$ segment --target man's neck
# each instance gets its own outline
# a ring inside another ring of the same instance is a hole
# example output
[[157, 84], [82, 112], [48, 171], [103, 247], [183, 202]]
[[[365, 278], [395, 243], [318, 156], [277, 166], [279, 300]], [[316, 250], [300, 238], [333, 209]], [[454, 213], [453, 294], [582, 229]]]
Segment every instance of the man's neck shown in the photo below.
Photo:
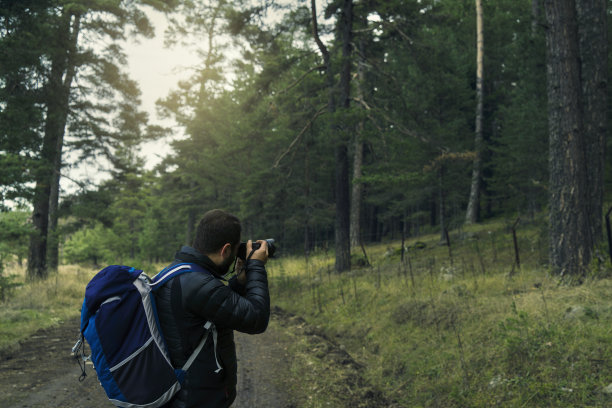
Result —
[[215, 275], [221, 277], [221, 273], [218, 269], [218, 265], [208, 256], [199, 252], [195, 248], [187, 246], [183, 246], [179, 252], [176, 255], [177, 260], [198, 264], [211, 272]]

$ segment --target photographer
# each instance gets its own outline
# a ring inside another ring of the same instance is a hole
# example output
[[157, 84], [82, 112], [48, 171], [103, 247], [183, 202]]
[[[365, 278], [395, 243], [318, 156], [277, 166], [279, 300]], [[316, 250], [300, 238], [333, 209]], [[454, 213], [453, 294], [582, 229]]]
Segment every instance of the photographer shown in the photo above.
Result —
[[[214, 323], [204, 346], [187, 373], [181, 390], [165, 407], [177, 408], [200, 407], [229, 407], [236, 398], [237, 364], [233, 330], [253, 334], [265, 332], [268, 324], [270, 312], [270, 302], [265, 264], [268, 258], [268, 242], [261, 240], [256, 246], [249, 240], [241, 249], [246, 252], [245, 260], [236, 259], [240, 245], [241, 225], [236, 217], [222, 210], [211, 210], [204, 215], [198, 226], [192, 247], [185, 246], [177, 253], [171, 266], [183, 263], [194, 265], [195, 272], [184, 273], [170, 280], [156, 292], [156, 299], [161, 326], [174, 367], [182, 367], [205, 334], [204, 325], [208, 322]], [[234, 261], [238, 274], [230, 279], [226, 286], [223, 281]]]

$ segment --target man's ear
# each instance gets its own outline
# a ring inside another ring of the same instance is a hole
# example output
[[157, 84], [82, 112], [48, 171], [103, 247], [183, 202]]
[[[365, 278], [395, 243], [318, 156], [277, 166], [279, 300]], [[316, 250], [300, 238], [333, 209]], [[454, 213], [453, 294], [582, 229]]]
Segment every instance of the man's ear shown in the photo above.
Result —
[[231, 256], [232, 252], [231, 244], [227, 243], [222, 247], [221, 252], [221, 254], [223, 258], [227, 258]]

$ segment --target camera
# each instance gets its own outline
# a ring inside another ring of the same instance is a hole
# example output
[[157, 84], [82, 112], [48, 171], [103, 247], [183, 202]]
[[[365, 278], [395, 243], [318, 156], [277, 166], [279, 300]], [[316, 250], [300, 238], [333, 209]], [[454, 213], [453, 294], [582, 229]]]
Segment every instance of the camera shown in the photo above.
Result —
[[[245, 261], [247, 256], [246, 250], [247, 252], [246, 241], [239, 244], [237, 257]], [[275, 252], [276, 248], [274, 244], [275, 240], [273, 239], [265, 239], [268, 245], [268, 257], [273, 257]], [[260, 248], [261, 244], [257, 242], [252, 242], [252, 250], [256, 250]]]

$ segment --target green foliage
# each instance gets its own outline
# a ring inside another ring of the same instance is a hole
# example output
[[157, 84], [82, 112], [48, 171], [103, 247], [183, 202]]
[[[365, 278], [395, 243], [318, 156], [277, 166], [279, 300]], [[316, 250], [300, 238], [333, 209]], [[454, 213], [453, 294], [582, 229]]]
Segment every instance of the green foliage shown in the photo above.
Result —
[[3, 61], [0, 65], [0, 205], [4, 208], [6, 200], [14, 200], [31, 195], [31, 185], [26, 184], [32, 180], [32, 170], [35, 164], [31, 153], [37, 149], [41, 142], [40, 129], [43, 123], [44, 110], [40, 103], [40, 71], [45, 63], [40, 59], [39, 51], [45, 44], [47, 34], [44, 14], [44, 10], [50, 5], [48, 0], [38, 2], [3, 2], [0, 6], [0, 52]]
[[494, 118], [499, 122], [499, 131], [492, 134], [491, 157], [487, 180], [491, 197], [498, 202], [500, 211], [515, 213], [526, 213], [532, 216], [538, 211], [544, 208], [547, 198], [548, 162], [541, 157], [546, 157], [548, 149], [548, 135], [545, 66], [545, 54], [544, 39], [538, 26], [535, 32], [531, 27], [531, 10], [529, 4], [519, 2], [505, 5], [508, 9], [507, 16], [495, 9], [491, 10], [493, 22], [490, 26], [493, 39], [499, 38], [503, 45], [488, 53], [494, 61], [503, 61], [504, 71], [500, 73], [507, 90], [502, 99], [497, 90], [493, 96], [499, 100], [499, 109]]
[[[326, 67], [313, 39], [309, 3], [255, 5], [247, 1], [188, 1], [72, 2], [65, 12], [83, 14], [81, 34], [105, 39], [103, 50], [94, 49], [90, 43], [78, 42], [74, 66], [79, 76], [78, 92], [72, 96], [67, 123], [71, 132], [66, 147], [81, 153], [81, 159], [103, 153], [111, 161], [113, 180], [66, 198], [62, 210], [64, 238], [83, 228], [110, 234], [96, 255], [73, 241], [70, 259], [121, 258], [153, 260], [170, 256], [179, 245], [190, 241], [196, 219], [206, 210], [219, 206], [237, 214], [243, 222], [245, 237], [275, 236], [287, 252], [328, 246], [334, 235], [335, 211], [333, 150], [340, 135], [350, 142], [349, 155], [352, 160], [355, 140], [364, 143], [363, 174], [348, 181], [363, 186], [361, 229], [366, 243], [406, 233], [410, 235], [462, 224], [470, 185], [475, 101], [475, 20], [473, 0], [355, 2], [350, 107], [333, 113], [326, 110], [330, 95], [327, 68], [337, 82], [342, 59], [337, 30], [340, 4], [330, 4], [319, 27], [330, 56], [331, 67]], [[485, 2], [485, 136], [483, 216], [535, 213], [545, 207], [547, 181], [545, 84], [543, 30], [531, 25], [531, 4], [528, 0]], [[0, 46], [15, 58], [0, 69], [1, 86], [0, 103], [0, 144], [0, 179], [5, 199], [27, 195], [41, 142], [44, 109], [32, 99], [44, 86], [52, 52], [40, 44], [43, 33], [59, 29], [59, 17], [48, 15], [55, 1], [37, 2], [44, 25], [18, 5], [1, 9], [3, 21], [10, 23], [2, 34]], [[146, 128], [146, 116], [138, 110], [140, 92], [123, 70], [125, 58], [117, 42], [127, 35], [152, 35], [142, 6], [179, 12], [171, 17], [168, 44], [194, 43], [203, 58], [193, 75], [158, 104], [162, 111], [183, 126], [187, 137], [172, 142], [172, 149], [156, 171], [143, 175], [136, 153], [139, 141], [164, 133]], [[9, 92], [9, 81], [20, 83], [19, 92]]]
[[0, 271], [0, 302], [4, 302], [7, 299], [13, 295], [15, 288], [16, 288], [22, 285], [22, 283], [15, 280], [17, 279], [15, 275], [4, 276], [1, 269]]
[[[439, 229], [461, 223], [469, 189], [474, 100], [474, 18], [472, 1], [356, 3], [351, 108], [331, 113], [325, 109], [330, 95], [323, 59], [314, 49], [308, 3], [295, 7], [254, 7], [246, 2], [135, 2], [111, 6], [104, 2], [75, 3], [71, 12], [85, 13], [83, 32], [109, 38], [108, 48], [96, 56], [86, 43], [78, 48], [79, 93], [71, 102], [69, 147], [88, 157], [103, 152], [111, 160], [113, 180], [64, 199], [62, 231], [65, 237], [81, 229], [112, 232], [115, 239], [102, 240], [107, 246], [99, 250], [117, 258], [146, 259], [166, 258], [181, 244], [189, 241], [196, 220], [205, 210], [219, 206], [235, 213], [243, 220], [245, 237], [274, 236], [282, 242], [284, 250], [311, 249], [332, 240], [335, 217], [333, 154], [336, 137], [357, 138], [364, 144], [363, 175], [348, 182], [363, 184], [362, 235], [366, 241], [375, 241], [403, 230], [415, 234], [438, 225]], [[486, 192], [492, 212], [537, 211], [543, 204], [546, 170], [541, 158], [547, 148], [542, 142], [542, 34], [531, 32], [529, 1], [505, 1], [486, 5], [487, 70], [486, 135], [490, 147], [486, 162]], [[125, 26], [146, 37], [152, 33], [140, 5], [175, 6], [168, 43], [191, 42], [201, 47], [202, 65], [158, 106], [183, 126], [188, 138], [172, 141], [172, 150], [156, 171], [145, 175], [135, 153], [139, 140], [159, 133], [145, 131], [146, 117], [137, 109], [139, 92], [120, 67], [124, 57], [114, 41], [121, 38]], [[332, 73], [336, 76], [341, 60], [338, 40], [330, 35], [339, 15], [333, 6], [319, 27], [330, 53]], [[6, 150], [3, 179], [9, 180], [22, 168], [31, 148], [17, 145], [17, 151]], [[102, 257], [72, 242], [70, 260]], [[25, 64], [33, 67], [41, 51], [37, 54], [14, 54]], [[242, 56], [232, 61], [225, 50], [235, 46]], [[5, 193], [27, 187], [20, 178]], [[23, 15], [23, 25], [14, 30], [31, 30], [31, 22]], [[23, 105], [15, 105], [14, 113], [23, 112]], [[5, 36], [7, 45], [17, 37]]]
[[116, 235], [103, 228], [101, 224], [96, 224], [92, 229], [82, 229], [76, 232], [69, 237], [64, 245], [64, 255], [66, 262], [76, 264], [91, 264], [95, 266], [100, 266], [101, 262], [111, 258], [111, 252], [114, 248]]
[[25, 211], [17, 210], [16, 211], [0, 212], [0, 301], [3, 302], [13, 294], [15, 289], [21, 285], [14, 274], [5, 275], [6, 265], [16, 257], [20, 265], [23, 259], [27, 257], [28, 243], [30, 229], [28, 223], [29, 214]]
[[27, 248], [30, 230], [28, 222], [29, 214], [23, 210], [14, 210], [16, 211], [0, 212], [0, 265], [14, 256], [18, 258], [20, 262], [27, 256]]

